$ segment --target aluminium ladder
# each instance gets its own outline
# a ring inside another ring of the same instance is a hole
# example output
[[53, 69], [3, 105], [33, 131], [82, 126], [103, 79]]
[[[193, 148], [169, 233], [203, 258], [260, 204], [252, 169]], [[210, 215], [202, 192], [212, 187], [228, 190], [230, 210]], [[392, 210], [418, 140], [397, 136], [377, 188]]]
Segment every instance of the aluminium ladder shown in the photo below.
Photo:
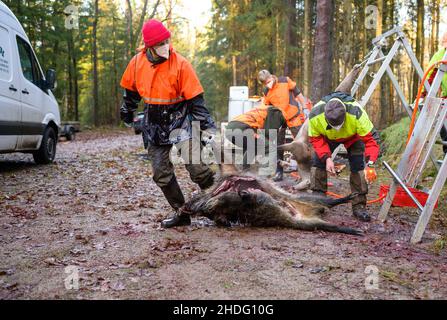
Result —
[[[415, 188], [418, 185], [425, 167], [432, 153], [435, 144], [443, 125], [446, 125], [447, 105], [447, 100], [436, 97], [445, 73], [447, 72], [447, 65], [440, 66], [416, 123], [410, 140], [404, 152], [396, 173], [385, 161], [384, 166], [394, 178], [389, 193], [385, 199], [379, 214], [379, 218], [383, 223], [387, 217], [399, 184], [416, 205], [420, 213], [419, 219], [411, 239], [412, 244], [420, 242], [431, 217], [438, 199], [447, 179], [447, 154], [441, 163], [438, 173], [433, 185], [428, 193], [428, 200], [424, 206], [417, 200], [408, 188], [408, 186]], [[447, 60], [447, 51], [444, 56], [443, 60]]]
[[[362, 64], [363, 68], [358, 77], [353, 84], [351, 91], [351, 96], [355, 96], [366, 77], [371, 67], [376, 64], [382, 63], [378, 71], [373, 75], [373, 79], [366, 92], [360, 100], [360, 104], [364, 109], [371, 98], [381, 79], [386, 73], [389, 77], [395, 89], [402, 104], [411, 119], [413, 111], [390, 66], [391, 63], [398, 54], [400, 49], [403, 48], [409, 57], [412, 64], [420, 78], [423, 78], [424, 73], [404, 32], [401, 27], [396, 27], [375, 38], [372, 40], [373, 50], [367, 55], [367, 59]], [[388, 39], [393, 36], [397, 36], [395, 42], [387, 55], [384, 54], [383, 49], [387, 45]], [[430, 157], [437, 170], [439, 170], [440, 164], [432, 154]], [[333, 152], [333, 159], [338, 153], [342, 147], [341, 145]], [[424, 85], [429, 92], [430, 86], [427, 80]]]
[[[379, 214], [379, 218], [382, 222], [386, 220], [399, 184], [416, 205], [420, 213], [419, 219], [411, 239], [412, 244], [420, 242], [430, 219], [437, 201], [447, 178], [447, 155], [443, 161], [438, 161], [433, 154], [433, 149], [442, 127], [447, 127], [446, 117], [447, 113], [447, 101], [436, 97], [444, 75], [447, 71], [447, 65], [441, 65], [432, 85], [425, 81], [424, 86], [428, 93], [417, 121], [411, 138], [396, 172], [384, 161], [384, 165], [393, 177], [393, 182]], [[365, 107], [385, 73], [388, 75], [407, 113], [411, 118], [413, 111], [389, 65], [402, 47], [406, 51], [414, 68], [422, 80], [424, 73], [401, 27], [397, 27], [372, 40], [374, 49], [367, 55], [367, 60], [362, 63], [363, 68], [351, 90], [352, 97], [356, 94], [367, 75], [371, 66], [381, 62], [381, 66], [373, 76], [373, 79], [366, 92], [360, 100], [360, 104]], [[416, 187], [419, 183], [429, 158], [433, 163], [438, 171], [437, 176], [431, 189], [425, 206], [421, 205], [407, 186]], [[392, 36], [396, 36], [396, 40], [386, 56], [383, 51], [383, 47], [387, 46], [387, 40]], [[447, 61], [447, 51], [443, 59]], [[442, 145], [446, 146], [447, 142], [443, 141]]]

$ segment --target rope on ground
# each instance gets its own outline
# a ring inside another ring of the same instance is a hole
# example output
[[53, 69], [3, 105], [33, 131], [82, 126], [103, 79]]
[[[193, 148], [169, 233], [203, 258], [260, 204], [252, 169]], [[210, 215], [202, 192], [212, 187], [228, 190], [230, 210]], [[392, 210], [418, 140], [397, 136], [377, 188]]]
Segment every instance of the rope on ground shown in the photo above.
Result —
[[[386, 198], [386, 194], [378, 198], [368, 201], [367, 204], [373, 204], [378, 203], [385, 199]], [[346, 197], [332, 192], [327, 192], [326, 194], [331, 197], [340, 199]], [[291, 176], [295, 178], [299, 178], [299, 174], [295, 172], [293, 172], [292, 171]]]
[[[385, 199], [386, 198], [386, 194], [379, 197], [379, 198], [368, 201], [367, 204], [373, 204], [378, 203]], [[325, 193], [329, 196], [336, 198], [344, 198], [344, 196], [331, 192], [329, 192]]]

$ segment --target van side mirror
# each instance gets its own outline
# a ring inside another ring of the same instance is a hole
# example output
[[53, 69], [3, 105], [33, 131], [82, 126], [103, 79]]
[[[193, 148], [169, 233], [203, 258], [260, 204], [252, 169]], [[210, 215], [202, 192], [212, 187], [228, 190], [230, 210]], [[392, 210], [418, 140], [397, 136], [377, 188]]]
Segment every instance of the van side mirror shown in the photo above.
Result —
[[56, 85], [56, 74], [55, 70], [51, 69], [48, 69], [46, 74], [46, 78], [45, 85], [46, 89], [52, 90], [55, 89]]

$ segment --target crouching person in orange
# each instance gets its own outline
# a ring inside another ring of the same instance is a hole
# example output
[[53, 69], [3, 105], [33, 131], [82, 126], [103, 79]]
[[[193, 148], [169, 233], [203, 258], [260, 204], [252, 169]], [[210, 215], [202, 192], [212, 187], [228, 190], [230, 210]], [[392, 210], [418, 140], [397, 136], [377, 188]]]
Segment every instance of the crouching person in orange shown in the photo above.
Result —
[[[265, 154], [267, 154], [269, 150], [269, 143], [270, 139], [275, 138], [270, 136], [270, 130], [275, 130], [276, 132], [287, 123], [286, 122], [282, 113], [278, 108], [262, 105], [250, 110], [243, 114], [236, 117], [227, 125], [225, 133], [226, 139], [241, 148], [244, 156], [243, 159], [243, 166], [244, 170], [250, 169], [250, 165], [258, 154], [258, 146], [264, 146], [265, 150]], [[265, 143], [259, 143], [256, 139], [263, 139]], [[260, 134], [259, 130], [265, 130]]]
[[[170, 33], [158, 20], [151, 20], [145, 23], [142, 32], [145, 45], [144, 49], [132, 58], [122, 78], [121, 85], [125, 90], [124, 101], [121, 111], [121, 119], [126, 123], [132, 123], [134, 114], [140, 101], [143, 99], [145, 104], [145, 113], [143, 129], [147, 134], [149, 141], [148, 151], [155, 183], [160, 187], [165, 197], [175, 212], [173, 217], [162, 222], [162, 226], [167, 228], [182, 225], [187, 225], [191, 223], [189, 215], [179, 215], [179, 209], [185, 204], [185, 199], [176, 178], [173, 165], [170, 159], [170, 151], [174, 144], [196, 146], [201, 144], [192, 143], [192, 121], [200, 122], [200, 129], [207, 134], [208, 139], [214, 136], [216, 129], [215, 123], [206, 107], [201, 84], [191, 64], [173, 49], [170, 43]], [[189, 161], [185, 164], [192, 180], [199, 185], [202, 190], [209, 188], [214, 183], [214, 172], [204, 163], [194, 164], [191, 160], [191, 154], [201, 150], [193, 150], [189, 147]]]
[[[278, 145], [281, 145], [285, 143], [285, 135], [286, 129], [288, 126], [294, 138], [296, 136], [306, 119], [304, 108], [306, 108], [309, 113], [312, 108], [312, 103], [304, 97], [294, 81], [287, 77], [278, 77], [272, 74], [267, 70], [261, 70], [258, 75], [258, 81], [265, 86], [263, 101], [265, 105], [270, 105], [276, 107], [282, 112], [285, 122], [278, 132]], [[283, 181], [283, 169], [278, 163], [275, 176], [272, 180], [276, 181]], [[278, 150], [278, 160], [284, 160], [284, 150]]]

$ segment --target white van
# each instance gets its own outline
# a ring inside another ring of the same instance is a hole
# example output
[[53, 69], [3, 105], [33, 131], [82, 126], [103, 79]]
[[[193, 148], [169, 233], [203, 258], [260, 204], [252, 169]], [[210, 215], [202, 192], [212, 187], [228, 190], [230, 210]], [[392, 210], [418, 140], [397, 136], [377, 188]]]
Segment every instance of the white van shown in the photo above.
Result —
[[20, 152], [33, 154], [35, 162], [39, 164], [47, 164], [54, 161], [56, 154], [56, 147], [60, 122], [60, 116], [58, 104], [52, 92], [55, 86], [55, 70], [50, 70], [44, 75], [26, 34], [20, 23], [8, 7], [0, 0], [0, 153]]

